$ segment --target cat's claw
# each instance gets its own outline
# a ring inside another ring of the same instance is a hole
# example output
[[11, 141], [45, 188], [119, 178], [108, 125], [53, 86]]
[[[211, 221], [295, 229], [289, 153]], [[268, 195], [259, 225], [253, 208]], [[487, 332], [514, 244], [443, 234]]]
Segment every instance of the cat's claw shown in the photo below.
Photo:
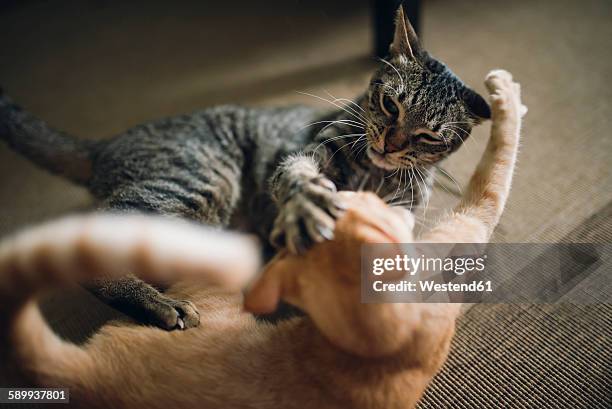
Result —
[[328, 179], [321, 177], [310, 180], [302, 185], [294, 192], [280, 210], [275, 222], [270, 238], [272, 244], [277, 247], [287, 247], [289, 251], [295, 254], [302, 253], [315, 243], [333, 239], [333, 233], [336, 219], [344, 212], [345, 206], [336, 191], [335, 185]]
[[197, 327], [200, 321], [200, 316], [194, 304], [189, 301], [179, 301], [163, 296], [145, 306], [146, 308], [147, 321], [152, 324], [166, 330], [182, 330]]

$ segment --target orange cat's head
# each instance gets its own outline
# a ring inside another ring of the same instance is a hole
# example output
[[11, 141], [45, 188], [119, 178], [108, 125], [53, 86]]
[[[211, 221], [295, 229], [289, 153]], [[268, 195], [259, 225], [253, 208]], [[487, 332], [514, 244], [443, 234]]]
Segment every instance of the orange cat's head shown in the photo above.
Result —
[[347, 351], [364, 356], [378, 356], [390, 354], [402, 347], [414, 333], [414, 327], [420, 320], [420, 305], [409, 306], [398, 304], [362, 304], [360, 296], [360, 250], [363, 243], [404, 243], [413, 241], [412, 231], [414, 223], [411, 213], [399, 208], [390, 208], [378, 197], [370, 193], [343, 193], [347, 206], [347, 211], [337, 222], [333, 240], [316, 245], [304, 255], [293, 255], [283, 251], [270, 262], [245, 299], [245, 308], [251, 312], [264, 313], [273, 311], [281, 298], [305, 311], [328, 340]]

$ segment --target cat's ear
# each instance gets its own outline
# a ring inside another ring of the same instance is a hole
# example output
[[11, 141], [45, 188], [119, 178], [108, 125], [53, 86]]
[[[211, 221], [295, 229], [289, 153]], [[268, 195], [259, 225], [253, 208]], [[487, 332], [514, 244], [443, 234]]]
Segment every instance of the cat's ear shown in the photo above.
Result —
[[402, 55], [412, 59], [418, 59], [422, 53], [422, 48], [415, 32], [410, 22], [405, 15], [402, 5], [397, 9], [395, 25], [395, 32], [393, 42], [390, 47], [391, 54], [395, 56]]
[[462, 98], [465, 104], [468, 109], [470, 114], [478, 123], [484, 120], [491, 118], [491, 111], [489, 106], [485, 99], [472, 89], [465, 87], [462, 93]]

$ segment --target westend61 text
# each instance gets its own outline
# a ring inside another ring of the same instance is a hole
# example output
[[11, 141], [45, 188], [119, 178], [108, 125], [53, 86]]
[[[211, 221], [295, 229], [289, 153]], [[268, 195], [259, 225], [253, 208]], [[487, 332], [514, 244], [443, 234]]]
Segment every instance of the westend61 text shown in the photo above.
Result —
[[429, 292], [427, 293], [436, 292], [492, 292], [492, 285], [491, 281], [475, 281], [468, 283], [437, 283], [431, 280], [425, 280], [416, 282], [412, 282], [403, 280], [398, 282], [390, 283], [386, 283], [382, 281], [374, 281], [372, 289], [376, 292]]

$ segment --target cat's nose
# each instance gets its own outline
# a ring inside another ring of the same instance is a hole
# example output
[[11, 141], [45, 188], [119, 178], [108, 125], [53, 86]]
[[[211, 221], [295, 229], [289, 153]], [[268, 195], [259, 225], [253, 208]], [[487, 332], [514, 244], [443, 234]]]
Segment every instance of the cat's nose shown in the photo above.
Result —
[[385, 142], [384, 149], [385, 153], [392, 153], [400, 151], [405, 148], [408, 142], [408, 138], [399, 132], [393, 132], [385, 138]]

